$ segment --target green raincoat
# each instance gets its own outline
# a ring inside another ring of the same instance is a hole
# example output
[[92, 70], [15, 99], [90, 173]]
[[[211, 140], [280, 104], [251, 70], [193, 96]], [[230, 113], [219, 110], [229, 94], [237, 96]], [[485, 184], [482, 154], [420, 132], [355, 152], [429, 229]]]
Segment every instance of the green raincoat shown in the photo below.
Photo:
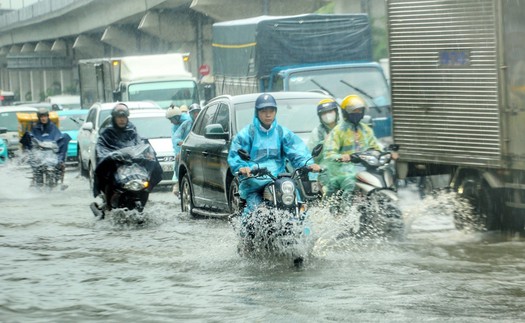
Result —
[[365, 124], [360, 123], [357, 127], [351, 123], [344, 121], [334, 127], [324, 142], [324, 147], [323, 151], [324, 159], [322, 163], [323, 171], [320, 176], [320, 180], [323, 186], [325, 196], [332, 195], [340, 190], [351, 194], [354, 190], [358, 166], [350, 162], [337, 162], [343, 154], [352, 154], [358, 152], [366, 151], [371, 149], [382, 150], [382, 148], [375, 137], [372, 129]]

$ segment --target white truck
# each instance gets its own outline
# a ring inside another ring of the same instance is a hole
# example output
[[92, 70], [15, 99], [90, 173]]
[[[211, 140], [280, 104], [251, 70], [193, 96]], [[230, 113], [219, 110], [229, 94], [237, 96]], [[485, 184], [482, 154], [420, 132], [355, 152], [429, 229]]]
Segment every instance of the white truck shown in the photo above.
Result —
[[184, 104], [189, 106], [193, 103], [200, 103], [197, 81], [189, 70], [189, 53], [172, 53], [167, 54], [103, 58], [80, 60], [78, 65], [79, 71], [80, 92], [82, 108], [86, 109], [96, 102], [137, 101], [153, 101], [163, 108], [167, 108], [172, 104], [179, 106]]
[[[523, 128], [525, 122], [525, 6], [520, 0], [386, 0], [389, 25], [390, 78], [391, 83], [394, 141], [400, 145], [400, 159], [397, 164], [400, 176], [450, 176], [449, 188], [470, 201], [476, 215], [474, 223], [488, 230], [525, 231], [525, 145]], [[456, 223], [463, 226], [460, 215]]]

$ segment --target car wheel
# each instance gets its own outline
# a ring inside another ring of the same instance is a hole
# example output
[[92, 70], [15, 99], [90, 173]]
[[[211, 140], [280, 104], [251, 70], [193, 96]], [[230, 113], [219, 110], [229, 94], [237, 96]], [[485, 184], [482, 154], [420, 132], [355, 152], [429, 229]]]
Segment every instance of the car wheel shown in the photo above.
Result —
[[182, 179], [180, 192], [181, 206], [181, 211], [184, 212], [188, 213], [190, 215], [194, 215], [193, 210], [194, 206], [192, 200], [192, 191], [188, 173], [187, 175], [186, 173]]
[[237, 178], [234, 178], [231, 183], [230, 186], [228, 196], [228, 201], [231, 215], [232, 214], [238, 214], [240, 211], [240, 204], [239, 187], [239, 183]]
[[90, 188], [92, 190], [94, 186], [94, 177], [95, 175], [93, 167], [91, 163], [89, 164], [88, 173], [89, 174], [88, 176]]
[[82, 156], [79, 148], [77, 148], [78, 154], [78, 166], [79, 172], [82, 177], [88, 177], [88, 172], [84, 169], [82, 161]]

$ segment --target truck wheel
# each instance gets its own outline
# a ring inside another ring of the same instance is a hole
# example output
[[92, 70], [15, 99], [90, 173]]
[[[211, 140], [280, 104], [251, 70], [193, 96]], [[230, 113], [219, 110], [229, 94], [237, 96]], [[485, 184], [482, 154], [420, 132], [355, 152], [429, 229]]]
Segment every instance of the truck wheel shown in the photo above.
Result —
[[472, 215], [455, 213], [455, 224], [458, 229], [468, 228], [470, 227], [476, 230], [496, 230], [501, 228], [501, 218], [498, 212], [498, 200], [496, 192], [485, 182], [480, 183], [478, 178], [468, 177], [463, 180], [461, 185], [462, 195], [468, 200], [472, 207]]
[[432, 181], [430, 177], [428, 176], [421, 176], [418, 180], [418, 190], [420, 198], [420, 199], [424, 199], [425, 197], [430, 196], [433, 192], [434, 189]]
[[194, 206], [192, 200], [192, 191], [189, 178], [189, 175], [186, 173], [182, 179], [181, 186], [180, 196], [181, 202], [181, 211], [187, 213], [192, 216], [194, 215], [193, 210]]
[[515, 233], [519, 233], [523, 235], [525, 232], [525, 217], [522, 211], [513, 210], [510, 208], [505, 208], [503, 218], [504, 218], [503, 222], [504, 224], [503, 228], [506, 232], [514, 234]]
[[231, 215], [238, 214], [240, 211], [240, 205], [239, 186], [238, 179], [234, 178], [231, 183], [230, 186], [228, 196], [228, 201]]

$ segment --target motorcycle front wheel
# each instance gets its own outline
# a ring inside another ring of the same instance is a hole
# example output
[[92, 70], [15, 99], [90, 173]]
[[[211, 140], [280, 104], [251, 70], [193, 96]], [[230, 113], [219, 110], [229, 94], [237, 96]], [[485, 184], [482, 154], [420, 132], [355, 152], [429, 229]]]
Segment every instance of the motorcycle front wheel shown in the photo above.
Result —
[[404, 225], [401, 211], [396, 202], [392, 201], [388, 196], [378, 192], [368, 196], [365, 204], [361, 210], [361, 231], [365, 232], [368, 235], [375, 235], [389, 237], [397, 237], [402, 235], [404, 231]]

